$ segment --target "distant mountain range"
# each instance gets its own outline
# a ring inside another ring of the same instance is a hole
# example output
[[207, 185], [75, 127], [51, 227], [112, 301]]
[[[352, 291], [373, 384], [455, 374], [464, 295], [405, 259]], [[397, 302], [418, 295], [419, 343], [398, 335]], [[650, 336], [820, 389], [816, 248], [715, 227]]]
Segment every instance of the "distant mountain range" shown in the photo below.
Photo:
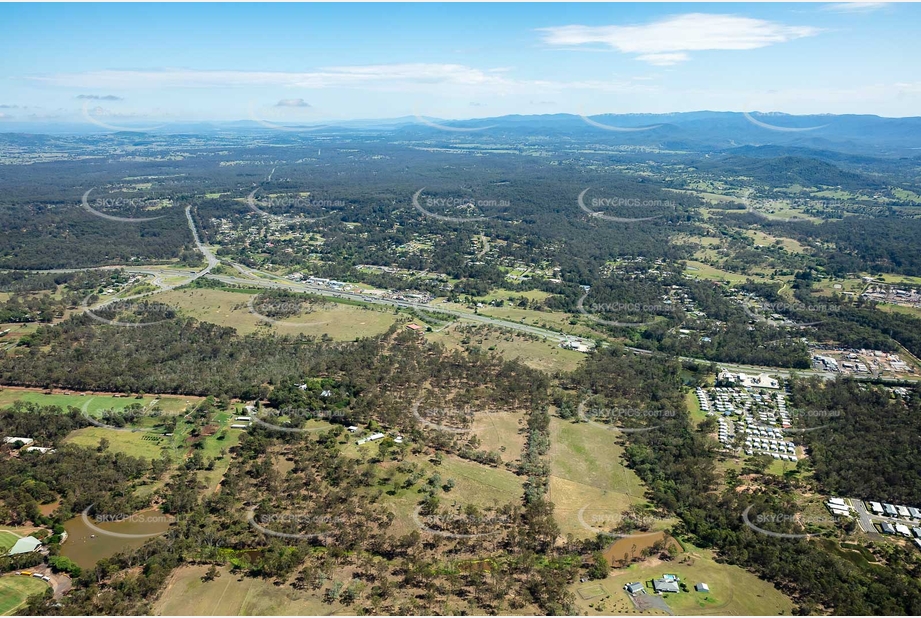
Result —
[[[699, 111], [662, 114], [606, 114], [587, 117], [572, 114], [516, 115], [458, 121], [409, 116], [400, 118], [359, 120], [287, 128], [298, 134], [297, 128], [314, 133], [345, 131], [392, 133], [401, 138], [455, 140], [463, 135], [463, 140], [478, 142], [564, 138], [603, 143], [654, 147], [669, 150], [700, 152], [750, 146], [796, 148], [818, 151], [890, 157], [912, 157], [921, 153], [921, 117], [889, 118], [871, 115], [814, 115], [800, 116], [777, 113]], [[272, 126], [249, 120], [231, 122], [172, 123], [149, 134], [272, 131]], [[6, 122], [0, 126], [5, 132], [40, 133], [105, 133], [105, 129], [89, 124], [42, 125]]]

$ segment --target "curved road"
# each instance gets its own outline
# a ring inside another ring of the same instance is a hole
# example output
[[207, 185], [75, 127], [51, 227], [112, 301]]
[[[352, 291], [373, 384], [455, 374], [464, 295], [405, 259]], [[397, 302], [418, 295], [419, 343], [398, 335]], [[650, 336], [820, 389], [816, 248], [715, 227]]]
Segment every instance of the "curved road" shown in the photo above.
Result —
[[[427, 304], [389, 299], [343, 291], [334, 291], [327, 288], [294, 282], [272, 274], [252, 269], [237, 263], [232, 263], [233, 267], [246, 277], [211, 274], [211, 270], [219, 264], [219, 260], [201, 241], [191, 213], [191, 206], [187, 206], [185, 212], [194, 242], [207, 261], [207, 266], [183, 283], [175, 285], [164, 285], [160, 274], [143, 268], [123, 266], [109, 266], [79, 269], [37, 270], [28, 272], [75, 272], [83, 270], [90, 270], [122, 268], [128, 272], [151, 274], [156, 277], [155, 282], [161, 289], [130, 297], [111, 299], [95, 307], [97, 309], [118, 301], [132, 300], [171, 290], [203, 277], [234, 285], [296, 291], [323, 296], [347, 299], [368, 304], [386, 305], [413, 310], [445, 314], [457, 319], [465, 319], [501, 328], [524, 332], [550, 340], [561, 342], [577, 339], [587, 339], [552, 330], [479, 314], [432, 306]], [[839, 374], [810, 369], [796, 370], [716, 362], [721, 368], [736, 371], [767, 373], [787, 378], [794, 374], [805, 376], [816, 376], [826, 379], [835, 379]], [[625, 350], [644, 355], [653, 355], [653, 351], [626, 346]], [[712, 362], [704, 359], [678, 356], [681, 361]], [[921, 377], [912, 376], [907, 380], [918, 381]]]

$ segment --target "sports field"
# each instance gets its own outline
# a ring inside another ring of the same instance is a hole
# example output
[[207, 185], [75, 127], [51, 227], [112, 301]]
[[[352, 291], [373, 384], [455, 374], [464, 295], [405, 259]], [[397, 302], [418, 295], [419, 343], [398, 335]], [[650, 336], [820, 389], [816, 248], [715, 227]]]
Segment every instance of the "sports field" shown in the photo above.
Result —
[[20, 536], [9, 531], [5, 530], [0, 530], [0, 554], [5, 554], [16, 542], [20, 537]]
[[0, 615], [9, 615], [14, 613], [17, 608], [26, 603], [28, 597], [37, 594], [41, 594], [50, 587], [45, 581], [35, 578], [11, 574], [0, 577]]

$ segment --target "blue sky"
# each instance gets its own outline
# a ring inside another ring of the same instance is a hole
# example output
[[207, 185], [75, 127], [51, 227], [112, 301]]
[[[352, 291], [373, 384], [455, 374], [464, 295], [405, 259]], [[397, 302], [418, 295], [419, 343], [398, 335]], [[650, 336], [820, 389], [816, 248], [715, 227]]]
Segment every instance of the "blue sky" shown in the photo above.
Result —
[[446, 118], [474, 118], [516, 113], [622, 113], [720, 110], [801, 113], [869, 113], [890, 116], [921, 115], [920, 6], [882, 3], [808, 4], [663, 3], [659, 4], [193, 4], [0, 4], [0, 23], [6, 25], [0, 43], [0, 123], [85, 121], [117, 128], [182, 120], [253, 120], [274, 124], [419, 115]]

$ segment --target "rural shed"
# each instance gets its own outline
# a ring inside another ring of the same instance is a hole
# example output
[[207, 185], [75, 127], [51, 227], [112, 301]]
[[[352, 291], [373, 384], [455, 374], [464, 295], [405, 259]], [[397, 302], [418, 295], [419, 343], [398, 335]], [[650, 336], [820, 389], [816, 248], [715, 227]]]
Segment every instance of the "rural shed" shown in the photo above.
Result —
[[634, 583], [629, 583], [624, 586], [624, 590], [633, 595], [645, 592], [644, 585], [640, 582], [632, 582]]
[[695, 590], [698, 592], [709, 592], [709, 586], [705, 583], [699, 583], [695, 585]]
[[41, 542], [37, 539], [29, 536], [18, 539], [10, 550], [7, 555], [11, 556], [33, 552], [41, 546]]

